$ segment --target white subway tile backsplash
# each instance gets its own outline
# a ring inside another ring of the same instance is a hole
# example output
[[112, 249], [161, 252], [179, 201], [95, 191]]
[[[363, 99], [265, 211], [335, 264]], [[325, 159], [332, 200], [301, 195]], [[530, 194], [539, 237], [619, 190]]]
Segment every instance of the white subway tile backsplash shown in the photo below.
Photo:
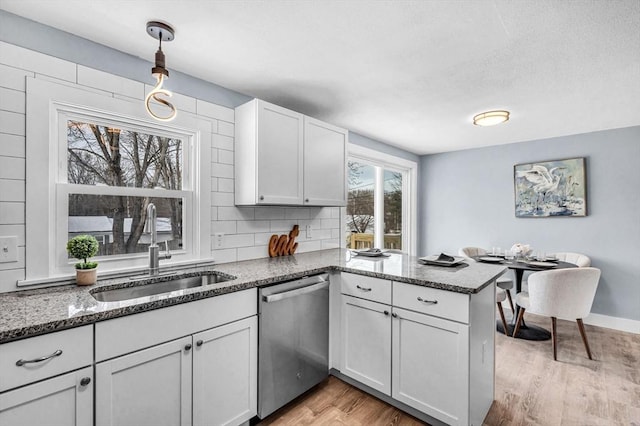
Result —
[[340, 246], [337, 240], [322, 240], [322, 249], [328, 249], [339, 248]]
[[225, 136], [217, 134], [213, 134], [212, 141], [212, 145], [213, 147], [227, 150], [234, 150], [234, 139], [228, 136]]
[[24, 113], [26, 110], [25, 106], [26, 104], [26, 95], [24, 91], [14, 90], [15, 89], [0, 88], [0, 110], [10, 111], [11, 112]]
[[146, 96], [144, 84], [133, 80], [80, 65], [77, 65], [77, 83], [83, 86], [87, 86], [141, 100]]
[[261, 207], [256, 207], [255, 218], [258, 219], [274, 220], [275, 219], [285, 219], [285, 207], [273, 207], [259, 206]]
[[233, 178], [234, 176], [234, 169], [233, 165], [217, 163], [213, 163], [211, 168], [212, 168], [212, 177]]
[[7, 156], [17, 157], [21, 158], [25, 158], [26, 153], [25, 136], [16, 135], [12, 135], [4, 133], [0, 133], [0, 155]]
[[14, 135], [25, 136], [25, 114], [21, 114], [13, 112], [4, 111], [0, 110], [0, 131], [4, 133], [12, 134]]
[[[298, 221], [294, 219], [288, 220], [273, 220], [269, 223], [271, 223], [271, 232], [284, 233], [288, 232], [292, 229], [294, 225], [298, 224], [300, 226]], [[301, 232], [305, 229], [303, 229], [299, 232]]]
[[8, 157], [0, 155], [0, 179], [16, 179], [25, 180], [25, 167], [26, 161], [24, 158], [14, 157]]
[[322, 245], [321, 241], [317, 240], [308, 240], [304, 241], [298, 241], [298, 247], [297, 252], [304, 252], [320, 250], [322, 249]]
[[223, 247], [228, 248], [249, 247], [254, 245], [255, 238], [253, 234], [234, 234], [232, 235], [225, 235], [223, 238]]
[[267, 232], [263, 233], [256, 233], [255, 236], [255, 244], [258, 245], [268, 245], [269, 242], [271, 237], [275, 233], [271, 232]]
[[234, 192], [234, 179], [224, 178], [218, 178], [218, 189], [216, 189], [220, 192]]
[[315, 219], [328, 219], [332, 217], [331, 215], [331, 211], [329, 207], [311, 207], [310, 210], [310, 218]]
[[248, 260], [253, 259], [268, 257], [268, 245], [259, 245], [261, 246], [246, 247], [238, 248], [237, 253], [238, 261]]
[[216, 220], [218, 221], [212, 221], [211, 227], [212, 233], [235, 234], [237, 233], [237, 221], [232, 220], [228, 221]]
[[14, 224], [25, 224], [25, 204], [21, 202], [0, 202], [0, 223], [9, 225]]
[[234, 123], [229, 122], [225, 121], [219, 121], [218, 124], [218, 133], [222, 135], [233, 137], [234, 137]]
[[28, 76], [30, 77], [34, 77], [35, 73], [28, 71], [0, 64], [0, 87], [3, 87], [18, 90], [26, 93], [26, 82], [25, 78]]
[[224, 207], [229, 207], [234, 206], [234, 193], [222, 192], [211, 192], [211, 202], [213, 206]]
[[216, 263], [222, 263], [233, 262], [237, 261], [237, 249], [233, 248], [231, 249], [222, 249], [212, 250], [211, 256]]
[[228, 164], [234, 164], [234, 153], [235, 152], [226, 150], [220, 149], [218, 151], [218, 161], [219, 163]]
[[220, 207], [218, 210], [218, 220], [255, 220], [255, 207]]
[[210, 159], [212, 163], [218, 163], [218, 154], [219, 150], [216, 148], [211, 148], [211, 159]]
[[218, 191], [218, 184], [219, 178], [213, 177], [210, 180], [210, 190], [213, 191]]
[[340, 224], [339, 223], [339, 219], [321, 219], [321, 227], [322, 229], [339, 228]]
[[229, 108], [201, 100], [197, 99], [196, 102], [196, 108], [197, 114], [213, 118], [224, 121], [231, 122], [235, 122], [234, 117], [235, 113], [234, 109]]
[[[178, 113], [183, 112], [196, 113], [196, 101], [193, 97], [186, 96], [171, 90], [170, 83], [171, 80], [168, 80], [166, 84], [163, 85], [163, 87], [173, 92], [169, 101], [175, 106], [178, 111]], [[144, 85], [144, 93], [143, 100], [149, 92], [154, 89], [155, 83], [154, 85], [152, 80], [150, 83]], [[211, 132], [212, 130], [208, 126], [207, 131]], [[151, 81], [151, 75], [150, 78]]]
[[309, 208], [287, 208], [285, 211], [285, 219], [309, 219]]
[[330, 207], [331, 214], [331, 218], [338, 218], [338, 220], [341, 216], [341, 211], [340, 207]]
[[254, 221], [237, 221], [237, 234], [246, 233], [255, 233], [266, 232], [270, 231], [270, 222], [265, 220], [258, 220]]
[[312, 230], [312, 239], [317, 240], [331, 239], [332, 238], [331, 233], [332, 229], [316, 229]]
[[60, 79], [72, 82], [76, 82], [76, 64], [37, 52], [4, 42], [0, 42], [0, 63], [25, 70], [51, 76]]
[[[25, 180], [5, 179], [0, 179], [0, 201], [21, 202], [25, 201]], [[0, 169], [0, 174], [2, 173], [2, 169]]]

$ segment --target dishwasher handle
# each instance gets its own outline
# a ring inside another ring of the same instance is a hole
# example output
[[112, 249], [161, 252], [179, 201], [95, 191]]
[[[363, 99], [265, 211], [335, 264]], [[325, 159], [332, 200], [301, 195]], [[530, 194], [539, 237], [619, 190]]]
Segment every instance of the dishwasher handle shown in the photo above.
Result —
[[285, 299], [302, 295], [321, 290], [325, 289], [329, 287], [329, 281], [324, 281], [322, 282], [303, 287], [266, 296], [263, 296], [263, 302], [269, 303], [279, 301]]

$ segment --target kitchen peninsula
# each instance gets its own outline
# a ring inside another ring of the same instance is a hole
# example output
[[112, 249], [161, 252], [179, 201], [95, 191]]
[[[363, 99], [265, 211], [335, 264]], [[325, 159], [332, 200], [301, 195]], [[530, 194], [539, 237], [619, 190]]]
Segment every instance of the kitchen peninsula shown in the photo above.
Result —
[[[449, 424], [480, 424], [493, 400], [494, 383], [495, 279], [504, 273], [505, 267], [471, 262], [451, 268], [420, 265], [417, 258], [394, 253], [384, 258], [365, 258], [343, 249], [331, 249], [277, 258], [269, 258], [183, 269], [153, 280], [166, 280], [215, 272], [230, 279], [228, 281], [150, 296], [113, 302], [99, 302], [92, 294], [119, 287], [133, 287], [148, 283], [149, 279], [131, 280], [126, 277], [101, 280], [98, 284], [89, 288], [68, 285], [0, 295], [0, 343], [17, 347], [61, 330], [66, 333], [84, 329], [89, 343], [95, 331], [95, 356], [76, 368], [95, 366], [96, 419], [100, 418], [101, 403], [99, 363], [107, 364], [125, 355], [155, 349], [145, 335], [128, 344], [126, 334], [135, 328], [136, 319], [152, 315], [157, 319], [156, 326], [172, 332], [153, 344], [186, 338], [200, 346], [202, 341], [197, 334], [222, 328], [254, 318], [257, 313], [257, 288], [324, 272], [331, 275], [329, 364], [334, 374], [419, 417], [435, 424], [439, 421]], [[385, 371], [373, 371], [380, 378], [372, 377], [367, 362], [360, 364], [359, 348], [367, 348], [368, 336], [375, 336], [385, 343], [384, 354], [370, 353], [370, 360], [379, 355], [390, 361]], [[381, 327], [363, 335], [353, 333], [369, 325], [357, 322], [379, 308], [385, 314], [376, 321]], [[200, 318], [230, 309], [238, 318], [228, 316], [211, 324], [195, 325]], [[107, 337], [110, 324], [119, 324], [112, 340], [101, 346], [100, 329]], [[0, 368], [4, 371], [14, 367], [16, 360], [2, 356]], [[237, 419], [239, 424], [255, 415], [255, 407], [249, 407]], [[3, 387], [0, 392], [18, 392], [21, 385], [36, 386], [18, 380], [14, 387]], [[205, 304], [225, 299], [229, 301], [220, 306], [203, 308]], [[194, 382], [194, 423], [197, 416]], [[428, 386], [426, 380], [436, 380], [437, 386]], [[240, 305], [238, 309], [226, 307], [236, 303]], [[152, 336], [161, 333], [147, 328]], [[180, 316], [170, 316], [180, 308]]]

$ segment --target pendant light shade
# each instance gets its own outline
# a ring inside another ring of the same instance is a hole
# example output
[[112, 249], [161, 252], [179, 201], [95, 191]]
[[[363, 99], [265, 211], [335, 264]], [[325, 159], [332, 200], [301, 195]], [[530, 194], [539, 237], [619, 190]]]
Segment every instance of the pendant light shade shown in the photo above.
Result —
[[[162, 121], [171, 121], [176, 117], [177, 111], [174, 105], [163, 97], [171, 98], [172, 94], [169, 90], [162, 88], [165, 78], [169, 78], [169, 73], [165, 66], [165, 56], [162, 50], [162, 41], [172, 41], [174, 38], [174, 30], [169, 25], [156, 21], [151, 21], [147, 23], [147, 33], [154, 38], [159, 40], [159, 47], [155, 55], [155, 65], [152, 69], [152, 74], [156, 79], [156, 85], [147, 95], [145, 99], [145, 108], [150, 115], [157, 120]], [[169, 109], [169, 113], [165, 115], [160, 115], [153, 111], [150, 105], [152, 99], [157, 104], [161, 105]]]

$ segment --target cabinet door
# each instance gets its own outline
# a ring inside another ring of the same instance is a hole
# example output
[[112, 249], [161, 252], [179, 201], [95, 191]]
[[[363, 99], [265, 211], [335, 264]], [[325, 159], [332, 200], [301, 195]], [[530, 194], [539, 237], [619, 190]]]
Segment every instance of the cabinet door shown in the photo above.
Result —
[[468, 339], [469, 333], [467, 325], [405, 310], [394, 308], [393, 329], [393, 361], [392, 378], [393, 398], [451, 425], [468, 425], [469, 371]]
[[391, 326], [390, 307], [382, 304], [359, 299], [343, 295], [342, 304], [342, 330], [341, 335], [342, 355], [341, 372], [346, 375], [389, 396], [391, 392]]
[[193, 425], [237, 425], [252, 418], [257, 412], [257, 317], [252, 317], [194, 335], [193, 339], [195, 343], [193, 358]]
[[[303, 197], [303, 115], [263, 101], [258, 101], [257, 144], [257, 173], [256, 177], [257, 197], [256, 204], [284, 204], [301, 205]], [[244, 160], [241, 158], [236, 158], [236, 163]]]
[[0, 424], [15, 426], [52, 425], [89, 426], [93, 424], [93, 375], [92, 366], [80, 370], [0, 394]]
[[162, 426], [187, 426], [191, 424], [191, 393], [192, 353], [191, 346], [192, 340], [190, 336], [96, 364], [96, 425], [121, 426], [137, 425]]
[[304, 203], [308, 205], [333, 206], [346, 206], [346, 153], [347, 131], [312, 118], [304, 117]]

